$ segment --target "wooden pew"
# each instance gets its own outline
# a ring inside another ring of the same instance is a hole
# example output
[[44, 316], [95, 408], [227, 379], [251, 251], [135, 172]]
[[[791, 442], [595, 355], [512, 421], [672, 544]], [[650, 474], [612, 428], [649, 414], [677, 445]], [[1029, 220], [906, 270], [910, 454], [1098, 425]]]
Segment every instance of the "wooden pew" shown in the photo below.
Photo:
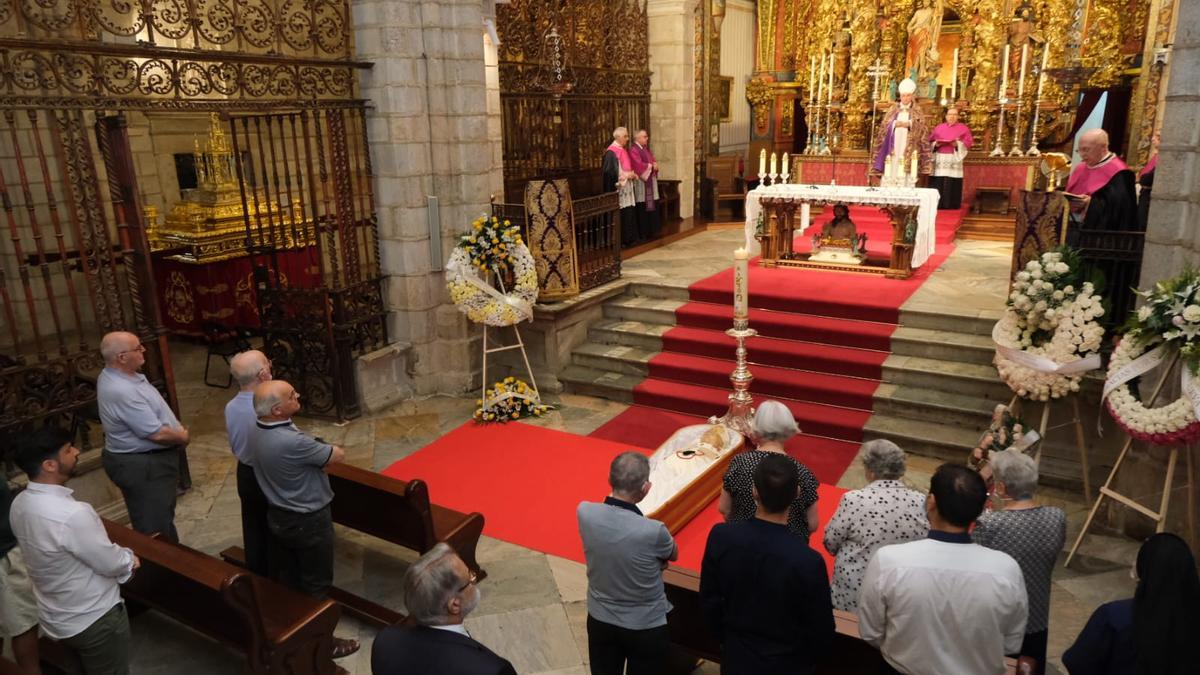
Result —
[[315, 599], [240, 569], [228, 563], [185, 546], [164, 541], [137, 532], [104, 519], [107, 534], [114, 543], [132, 549], [141, 561], [141, 566], [130, 581], [121, 586], [122, 597], [128, 602], [157, 610], [207, 636], [238, 649], [247, 656], [247, 672], [258, 674], [328, 675], [337, 671], [331, 657], [333, 632], [341, 615], [334, 601]]
[[[720, 662], [720, 649], [718, 641], [705, 622], [699, 596], [699, 572], [673, 566], [664, 571], [664, 583], [667, 596], [674, 608], [668, 615], [668, 626], [673, 647], [691, 657], [679, 663], [690, 663], [695, 657], [715, 662]], [[877, 675], [883, 661], [879, 651], [860, 638], [857, 616], [852, 613], [834, 610], [836, 629], [834, 641], [825, 660], [818, 665], [816, 672], [820, 675]], [[1033, 670], [1019, 670], [1015, 659], [1006, 659], [1007, 675], [1019, 675]], [[1021, 658], [1022, 666], [1029, 667], [1031, 659]]]
[[[404, 481], [346, 464], [334, 464], [326, 468], [335, 497], [332, 503], [332, 518], [336, 523], [423, 554], [441, 541], [449, 544], [481, 581], [487, 574], [476, 561], [476, 548], [483, 529], [484, 517], [477, 512], [466, 514], [430, 503], [428, 486], [421, 480]], [[355, 617], [380, 627], [403, 621], [404, 615], [357, 595], [336, 587], [331, 589], [329, 595]], [[225, 560], [235, 565], [244, 566], [245, 555], [240, 547], [231, 547], [220, 554]]]

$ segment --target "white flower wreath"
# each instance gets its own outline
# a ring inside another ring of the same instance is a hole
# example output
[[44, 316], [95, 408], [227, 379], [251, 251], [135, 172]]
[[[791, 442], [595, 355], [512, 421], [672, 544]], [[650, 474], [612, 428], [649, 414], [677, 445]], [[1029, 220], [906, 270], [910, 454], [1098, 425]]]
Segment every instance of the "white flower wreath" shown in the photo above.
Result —
[[[446, 266], [447, 287], [452, 301], [471, 321], [492, 326], [509, 326], [531, 318], [539, 290], [535, 260], [514, 227], [500, 224], [495, 218], [488, 220], [482, 218], [476, 221], [474, 231], [464, 236], [459, 246], [454, 249]], [[509, 267], [513, 270], [514, 287], [501, 292], [491, 285], [488, 274], [498, 274]]]
[[1041, 258], [1030, 261], [1015, 279], [1005, 314], [994, 328], [992, 336], [996, 346], [995, 364], [1003, 381], [1020, 397], [1040, 401], [1059, 398], [1071, 392], [1078, 391], [1083, 374], [1100, 366], [1098, 353], [1105, 329], [1095, 320], [1104, 314], [1102, 302], [1089, 281], [1080, 283], [1077, 256], [1068, 249], [1061, 248], [1043, 254]]

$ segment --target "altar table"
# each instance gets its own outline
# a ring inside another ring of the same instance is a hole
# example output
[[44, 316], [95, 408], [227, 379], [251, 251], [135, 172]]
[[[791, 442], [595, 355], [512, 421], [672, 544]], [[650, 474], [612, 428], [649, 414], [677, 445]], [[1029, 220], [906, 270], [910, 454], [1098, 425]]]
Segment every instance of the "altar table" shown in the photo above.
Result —
[[745, 232], [746, 249], [753, 255], [761, 253], [760, 246], [755, 237], [759, 216], [762, 212], [761, 200], [766, 198], [783, 199], [798, 202], [800, 206], [799, 222], [793, 227], [794, 234], [802, 234], [811, 223], [810, 209], [812, 205], [826, 205], [840, 203], [851, 205], [873, 205], [881, 207], [916, 207], [917, 229], [912, 253], [911, 268], [919, 268], [933, 254], [936, 243], [936, 220], [939, 192], [930, 188], [873, 187], [856, 185], [779, 184], [758, 187], [747, 194], [745, 210], [746, 215]]

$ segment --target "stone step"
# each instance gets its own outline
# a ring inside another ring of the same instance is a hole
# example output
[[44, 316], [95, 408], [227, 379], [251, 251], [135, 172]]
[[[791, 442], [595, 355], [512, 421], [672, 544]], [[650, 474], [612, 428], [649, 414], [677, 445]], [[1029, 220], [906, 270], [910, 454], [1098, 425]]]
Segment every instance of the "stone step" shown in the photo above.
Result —
[[959, 229], [956, 234], [956, 238], [961, 240], [982, 241], [1012, 242], [1014, 236], [1014, 232], [979, 231]]
[[990, 336], [995, 323], [1001, 318], [1002, 312], [998, 310], [982, 310], [972, 315], [901, 309], [899, 324], [905, 327]]
[[638, 321], [628, 321], [608, 319], [604, 319], [591, 325], [589, 329], [589, 342], [611, 345], [622, 345], [657, 352], [662, 350], [662, 335], [674, 327], [663, 324], [649, 324]]
[[891, 350], [893, 354], [904, 356], [913, 356], [939, 360], [990, 365], [994, 354], [994, 345], [989, 337], [977, 334], [901, 326], [893, 332], [891, 339]]
[[900, 356], [893, 354], [886, 359], [883, 365], [883, 382], [976, 397], [1006, 404], [1012, 397], [1012, 392], [1000, 379], [994, 367], [989, 365], [955, 362], [912, 356]]
[[652, 282], [633, 280], [627, 287], [627, 294], [632, 296], [670, 300], [687, 301], [689, 297], [688, 286], [673, 284], [665, 282]]
[[563, 383], [566, 391], [573, 393], [601, 398], [628, 404], [633, 404], [633, 388], [643, 380], [642, 376], [625, 373], [613, 373], [578, 365], [571, 365], [564, 369], [558, 376], [559, 381]]
[[960, 463], [964, 462], [969, 451], [974, 447], [980, 435], [977, 431], [944, 425], [933, 422], [897, 417], [876, 413], [868, 421], [864, 428], [864, 436], [867, 440], [879, 438], [886, 438], [894, 442], [907, 452], [940, 460]]
[[983, 398], [942, 391], [883, 383], [877, 388], [874, 395], [874, 412], [881, 415], [916, 420], [969, 430], [979, 433], [989, 425], [996, 402]]
[[626, 295], [609, 300], [604, 306], [604, 316], [609, 319], [617, 319], [625, 321], [634, 321], [649, 324], [657, 324], [671, 326], [675, 325], [675, 310], [686, 302], [682, 300]]
[[588, 342], [576, 348], [572, 353], [572, 364], [604, 372], [627, 374], [644, 377], [649, 373], [648, 362], [659, 351], [642, 349], [634, 346], [617, 345]]

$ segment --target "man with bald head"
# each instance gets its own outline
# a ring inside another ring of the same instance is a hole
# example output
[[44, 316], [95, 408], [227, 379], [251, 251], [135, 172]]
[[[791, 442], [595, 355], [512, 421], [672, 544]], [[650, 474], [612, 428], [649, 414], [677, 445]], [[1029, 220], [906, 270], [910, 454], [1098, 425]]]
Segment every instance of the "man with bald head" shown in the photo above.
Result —
[[1069, 244], [1076, 244], [1079, 229], [1137, 230], [1137, 215], [1135, 177], [1122, 160], [1109, 150], [1109, 136], [1103, 129], [1090, 129], [1079, 136], [1078, 149], [1081, 160], [1072, 170], [1065, 191], [1071, 195], [1072, 222], [1067, 234]]
[[263, 576], [269, 576], [268, 554], [269, 532], [267, 521], [268, 503], [255, 477], [250, 456], [249, 440], [257, 424], [253, 401], [253, 393], [258, 384], [272, 380], [271, 361], [259, 350], [249, 350], [235, 355], [230, 363], [231, 375], [239, 386], [239, 392], [225, 405], [225, 421], [231, 449], [238, 463], [236, 471], [237, 489], [241, 504], [241, 517], [247, 568]]
[[159, 392], [139, 371], [145, 362], [145, 348], [136, 335], [126, 332], [110, 332], [102, 338], [100, 349], [105, 365], [97, 381], [97, 404], [105, 435], [105, 447], [101, 458], [106, 473], [123, 494], [133, 529], [148, 534], [159, 533], [172, 542], [178, 541], [174, 520], [180, 464], [180, 449], [188, 443], [189, 435]]
[[[282, 379], [259, 382], [253, 389], [252, 402], [257, 421], [248, 441], [248, 459], [267, 502], [267, 522], [271, 539], [270, 560], [271, 576], [289, 587], [317, 598], [325, 598], [333, 582], [334, 534], [330, 505], [334, 496], [324, 467], [344, 461], [344, 449], [302, 433], [291, 420], [300, 408], [300, 396], [292, 385]], [[346, 656], [360, 648], [357, 641], [334, 637], [334, 659]]]

